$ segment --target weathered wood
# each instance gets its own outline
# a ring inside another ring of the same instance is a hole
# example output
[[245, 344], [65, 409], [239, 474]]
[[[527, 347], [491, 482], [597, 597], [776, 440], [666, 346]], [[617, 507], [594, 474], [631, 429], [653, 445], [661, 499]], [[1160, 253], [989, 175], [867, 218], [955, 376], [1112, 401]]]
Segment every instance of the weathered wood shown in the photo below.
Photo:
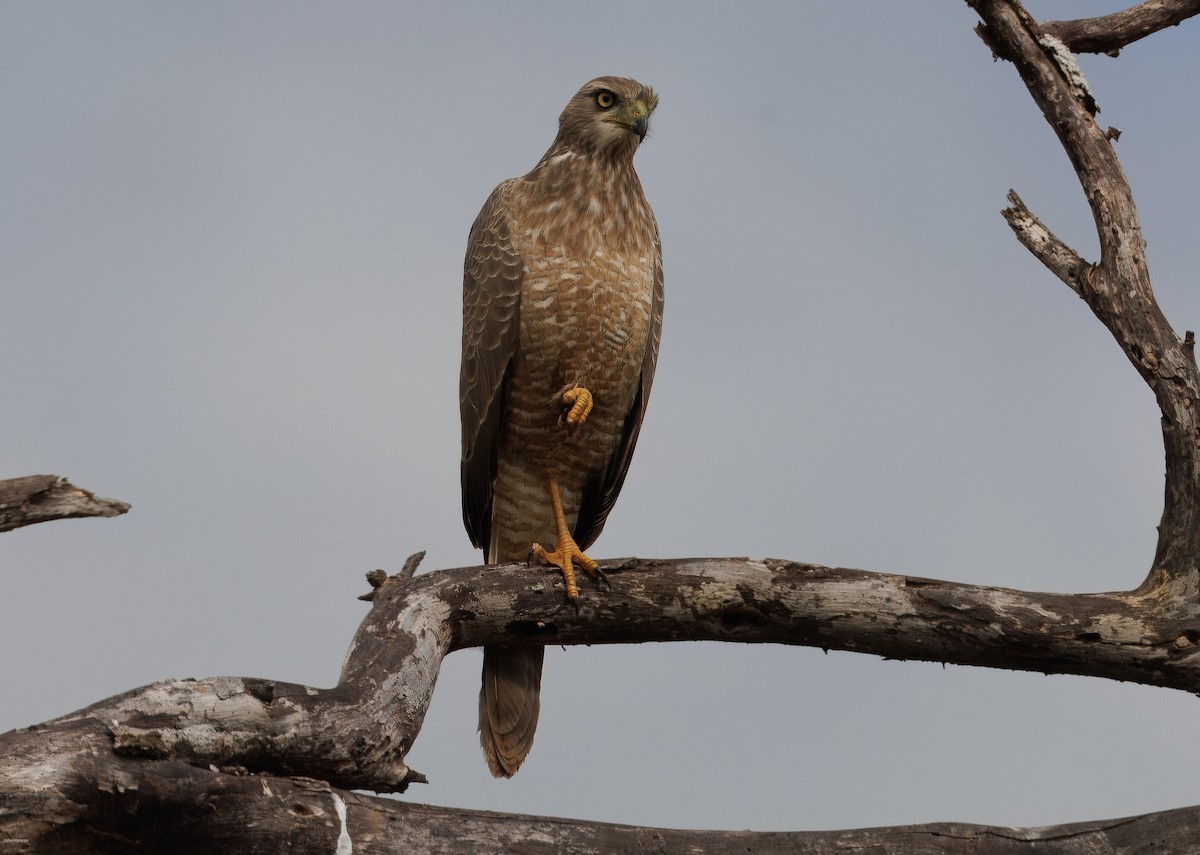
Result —
[[[178, 855], [352, 853], [378, 855], [540, 853], [682, 855], [744, 855], [879, 853], [940, 855], [953, 850], [980, 855], [1097, 855], [1118, 852], [1128, 855], [1193, 852], [1200, 835], [1200, 806], [1135, 817], [1037, 828], [1018, 828], [942, 823], [842, 831], [773, 832], [678, 830], [427, 806], [339, 790], [312, 779], [256, 776], [189, 767], [164, 761], [142, 762], [109, 756], [94, 764], [82, 760], [74, 767], [44, 767], [38, 790], [28, 789], [0, 802], [0, 841], [6, 854], [57, 853], [127, 855], [156, 852]], [[78, 808], [87, 805], [86, 822]], [[25, 815], [10, 819], [23, 806]]]
[[1191, 606], [1200, 600], [1200, 375], [1192, 346], [1176, 334], [1158, 306], [1151, 285], [1142, 232], [1131, 190], [1108, 133], [1094, 121], [1097, 108], [1073, 56], [1058, 41], [1047, 37], [1020, 4], [1009, 0], [967, 0], [984, 21], [976, 30], [998, 57], [1012, 61], [1072, 163], [1092, 213], [1101, 250], [1100, 260], [1083, 275], [1063, 275], [1074, 253], [1033, 218], [1046, 235], [1037, 235], [1022, 205], [1005, 213], [1024, 244], [1079, 294], [1112, 335], [1155, 396], [1160, 409], [1166, 466], [1164, 505], [1156, 553], [1142, 590]]
[[1043, 23], [1043, 29], [1063, 41], [1069, 49], [1077, 53], [1107, 53], [1115, 57], [1120, 49], [1140, 39], [1171, 26], [1176, 26], [1184, 20], [1200, 13], [1200, 0], [1150, 0], [1106, 16], [1067, 21], [1051, 21]]
[[[345, 788], [399, 791], [423, 779], [404, 760], [420, 729], [442, 657], [453, 650], [492, 643], [605, 643], [700, 639], [809, 645], [908, 658], [1103, 676], [1200, 691], [1200, 627], [1135, 594], [1036, 594], [783, 561], [733, 558], [654, 561], [632, 559], [604, 562], [614, 590], [584, 595], [579, 615], [567, 604], [559, 577], [519, 565], [451, 570], [383, 581], [351, 645], [339, 686], [329, 689], [242, 678], [167, 681], [121, 695], [49, 723], [0, 735], [0, 834], [32, 841], [30, 851], [91, 851], [84, 845], [95, 830], [151, 845], [181, 827], [211, 851], [272, 851], [283, 836], [297, 852], [330, 839], [332, 796], [326, 785], [257, 777], [248, 791], [243, 778], [215, 775], [208, 767], [320, 779]], [[1014, 848], [979, 849], [980, 840], [1006, 846], [1030, 832], [968, 830], [953, 839], [947, 829], [753, 837], [627, 829], [487, 815], [471, 819], [479, 836], [511, 841], [503, 832], [590, 841], [575, 851], [618, 851], [646, 840], [668, 851], [688, 851], [702, 838], [712, 851], [730, 851], [750, 841], [763, 852], [803, 845], [813, 852], [832, 851], [836, 841], [909, 841], [911, 852], [971, 839], [976, 852], [1021, 851]], [[439, 831], [412, 851], [460, 851], [475, 844], [462, 813], [445, 811], [422, 820]], [[1187, 813], [1165, 827], [1170, 834], [1196, 817]], [[1103, 840], [1122, 824], [1107, 824], [1095, 840]]]
[[33, 524], [61, 519], [87, 517], [111, 517], [126, 513], [130, 508], [129, 504], [115, 500], [102, 498], [72, 484], [64, 478], [53, 475], [35, 475], [0, 480], [0, 533]]
[[[389, 580], [377, 589], [372, 606], [352, 642], [338, 686], [328, 689], [234, 677], [166, 681], [129, 692], [49, 723], [47, 727], [77, 726], [90, 721], [92, 739], [122, 755], [318, 778], [343, 787], [397, 792], [424, 778], [405, 764], [405, 757], [420, 731], [442, 658], [454, 650], [491, 644], [592, 644], [679, 640], [766, 642], [855, 651], [888, 657], [1097, 676], [1200, 692], [1200, 621], [1138, 594], [1042, 594], [783, 561], [726, 559], [603, 561], [614, 590], [583, 597], [579, 615], [566, 601], [560, 578], [522, 565], [465, 568]], [[17, 731], [0, 736], [0, 755], [35, 754], [47, 731]], [[54, 739], [44, 749], [46, 762], [69, 764], [81, 738]]]

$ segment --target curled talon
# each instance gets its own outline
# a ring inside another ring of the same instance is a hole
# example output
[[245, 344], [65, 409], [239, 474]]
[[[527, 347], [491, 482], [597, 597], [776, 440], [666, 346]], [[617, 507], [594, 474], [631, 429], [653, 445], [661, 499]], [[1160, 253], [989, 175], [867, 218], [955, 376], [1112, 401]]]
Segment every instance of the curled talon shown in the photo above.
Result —
[[558, 422], [559, 426], [576, 427], [583, 424], [593, 407], [593, 398], [589, 390], [581, 386], [568, 389], [562, 393], [562, 400], [564, 407], [564, 411], [560, 416]]

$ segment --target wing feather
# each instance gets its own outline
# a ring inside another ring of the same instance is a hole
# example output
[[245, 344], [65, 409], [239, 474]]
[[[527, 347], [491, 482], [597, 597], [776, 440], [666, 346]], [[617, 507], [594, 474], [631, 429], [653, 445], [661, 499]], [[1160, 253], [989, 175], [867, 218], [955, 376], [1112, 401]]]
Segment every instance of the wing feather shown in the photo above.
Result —
[[608, 465], [585, 485], [581, 499], [581, 505], [573, 535], [581, 549], [585, 549], [593, 543], [600, 534], [622, 488], [636, 444], [645, 413], [655, 373], [662, 328], [664, 299], [664, 282], [660, 240], [654, 225], [654, 248], [655, 252], [654, 279], [649, 332], [646, 351], [641, 367], [639, 390], [624, 420], [621, 441]]
[[520, 300], [524, 266], [511, 241], [507, 212], [508, 193], [512, 180], [498, 185], [486, 202], [471, 228], [464, 267], [462, 358], [460, 378], [460, 409], [462, 432], [461, 482], [463, 519], [473, 545], [482, 549], [487, 562], [493, 497], [508, 380], [519, 337]]

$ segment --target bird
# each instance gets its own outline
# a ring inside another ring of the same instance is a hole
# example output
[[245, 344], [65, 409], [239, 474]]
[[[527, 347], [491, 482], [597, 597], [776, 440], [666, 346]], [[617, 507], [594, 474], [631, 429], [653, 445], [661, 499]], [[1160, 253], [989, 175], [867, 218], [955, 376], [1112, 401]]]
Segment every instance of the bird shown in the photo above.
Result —
[[[587, 82], [562, 109], [554, 142], [529, 173], [500, 183], [487, 199], [470, 230], [464, 268], [462, 358], [460, 380], [462, 516], [473, 546], [482, 550], [485, 562], [536, 561], [563, 576], [566, 599], [579, 608], [577, 568], [597, 580], [604, 575], [584, 552], [598, 537], [623, 485], [643, 421], [654, 375], [662, 329], [664, 282], [658, 226], [632, 162], [659, 101], [655, 90], [632, 79], [605, 75]], [[530, 751], [539, 714], [544, 647], [538, 646], [485, 646], [479, 705], [480, 743], [492, 775], [507, 778], [516, 773]]]

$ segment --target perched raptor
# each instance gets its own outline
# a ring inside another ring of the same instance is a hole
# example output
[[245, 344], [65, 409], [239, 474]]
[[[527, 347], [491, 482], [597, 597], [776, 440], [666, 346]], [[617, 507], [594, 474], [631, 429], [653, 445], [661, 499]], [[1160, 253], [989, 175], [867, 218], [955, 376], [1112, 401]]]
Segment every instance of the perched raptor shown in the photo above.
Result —
[[[501, 183], [488, 198], [471, 229], [465, 263], [461, 387], [463, 517], [469, 535], [489, 563], [534, 559], [561, 569], [568, 599], [578, 603], [576, 567], [597, 576], [596, 563], [581, 552], [597, 538], [622, 486], [642, 422], [654, 374], [662, 321], [663, 279], [658, 228], [631, 161], [658, 101], [653, 90], [629, 78], [600, 77], [581, 87], [560, 115], [558, 137], [530, 173]], [[543, 646], [485, 647], [479, 709], [481, 744], [493, 775], [511, 777], [530, 750], [538, 716]]]

